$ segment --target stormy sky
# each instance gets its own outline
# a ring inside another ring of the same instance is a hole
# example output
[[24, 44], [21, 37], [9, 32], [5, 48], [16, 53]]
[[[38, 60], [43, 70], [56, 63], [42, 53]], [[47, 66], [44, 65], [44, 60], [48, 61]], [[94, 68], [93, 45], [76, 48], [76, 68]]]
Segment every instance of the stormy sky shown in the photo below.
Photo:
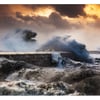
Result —
[[21, 5], [0, 5], [0, 37], [1, 37], [8, 32], [10, 35], [10, 31], [15, 30], [20, 28], [23, 29], [29, 29], [36, 32], [40, 35], [41, 38], [46, 39], [47, 39], [47, 35], [49, 38], [51, 35], [51, 37], [55, 35], [70, 35], [77, 40], [87, 45], [87, 47], [89, 50], [93, 50], [99, 48], [100, 46], [100, 12], [100, 5], [71, 5], [48, 5], [23, 5], [19, 4]]

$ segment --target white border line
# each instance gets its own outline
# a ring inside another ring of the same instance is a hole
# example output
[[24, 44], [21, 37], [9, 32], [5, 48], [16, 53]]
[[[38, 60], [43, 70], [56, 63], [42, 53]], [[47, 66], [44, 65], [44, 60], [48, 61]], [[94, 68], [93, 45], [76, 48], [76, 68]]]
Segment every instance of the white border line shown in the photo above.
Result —
[[100, 4], [100, 0], [0, 0], [0, 4]]

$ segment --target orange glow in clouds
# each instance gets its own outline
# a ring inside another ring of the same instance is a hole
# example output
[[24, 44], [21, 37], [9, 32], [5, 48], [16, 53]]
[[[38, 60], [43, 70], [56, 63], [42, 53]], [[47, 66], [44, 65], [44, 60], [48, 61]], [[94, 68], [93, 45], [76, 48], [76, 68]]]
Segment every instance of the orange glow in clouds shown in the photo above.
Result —
[[100, 18], [100, 5], [94, 5], [96, 4], [91, 5], [93, 4], [89, 5], [86, 5], [84, 9], [84, 11], [87, 15], [92, 17], [95, 16], [99, 18]]
[[[33, 9], [30, 7], [29, 7], [22, 5], [11, 5], [10, 8], [10, 12], [12, 15], [13, 16], [16, 18], [16, 12], [20, 12], [23, 16], [28, 16], [32, 17], [37, 16], [49, 17], [51, 14], [51, 13], [55, 12], [59, 14], [60, 13], [56, 11], [55, 8], [54, 8], [51, 6], [38, 6], [37, 8]], [[68, 17], [67, 15], [65, 16], [60, 15], [62, 19], [64, 19], [72, 23], [77, 23], [78, 22], [83, 24], [87, 24], [88, 22], [92, 23], [90, 22], [94, 22], [97, 20], [93, 17], [96, 16], [98, 18], [100, 18], [100, 5], [95, 5], [89, 4], [91, 5], [86, 5], [83, 10], [84, 10], [84, 11], [86, 15], [84, 16], [79, 15], [78, 17], [74, 18]]]
[[24, 16], [28, 16], [26, 15], [31, 16], [40, 16], [49, 17], [49, 15], [53, 12], [55, 12], [54, 8], [50, 6], [46, 7], [39, 7], [35, 9], [31, 9], [33, 8], [26, 7], [22, 5], [13, 5], [9, 7], [11, 8], [10, 9], [13, 15], [14, 14], [17, 12], [19, 12]]
[[33, 10], [30, 8], [26, 7], [22, 5], [12, 5], [11, 4], [10, 9], [11, 12], [14, 16], [16, 12], [20, 12], [21, 14], [26, 16], [27, 15], [31, 16], [32, 14], [33, 16]]
[[50, 7], [42, 7], [37, 9], [36, 9], [34, 13], [35, 16], [41, 16], [48, 17], [52, 14], [51, 13], [55, 12], [54, 8]]

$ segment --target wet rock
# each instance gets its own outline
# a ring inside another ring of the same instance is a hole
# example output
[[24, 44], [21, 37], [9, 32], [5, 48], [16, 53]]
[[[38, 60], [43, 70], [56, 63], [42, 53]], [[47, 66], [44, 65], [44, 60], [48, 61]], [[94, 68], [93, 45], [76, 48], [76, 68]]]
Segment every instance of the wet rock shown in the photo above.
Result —
[[76, 90], [81, 93], [85, 95], [100, 95], [100, 75], [98, 75], [96, 76], [87, 78], [80, 82], [76, 85]]
[[11, 88], [7, 86], [3, 87], [0, 87], [0, 95], [22, 95], [26, 92], [22, 89], [16, 88], [15, 89], [13, 88]]
[[36, 37], [37, 33], [35, 32], [30, 31], [32, 30], [24, 30], [23, 32], [24, 36], [24, 40], [27, 41], [36, 41], [34, 38]]
[[58, 81], [60, 82], [55, 82], [43, 84], [39, 86], [40, 88], [44, 89], [45, 92], [43, 93], [46, 95], [66, 95], [70, 93], [73, 93], [74, 91], [72, 87], [69, 87], [69, 85], [64, 83], [65, 82]]
[[3, 85], [0, 85], [0, 95], [65, 95], [69, 94], [74, 93], [74, 92], [73, 88], [69, 86], [69, 85], [65, 83], [60, 81], [60, 82], [43, 83], [38, 84], [33, 82], [34, 83], [30, 83], [22, 81], [13, 81], [11, 82], [7, 82], [9, 83], [4, 82]]
[[25, 79], [30, 80], [32, 80], [37, 79], [37, 81], [40, 75], [41, 77], [41, 70], [37, 68], [35, 69], [31, 70], [33, 69], [26, 70], [26, 71], [23, 75]]
[[[67, 69], [67, 67], [61, 69], [56, 67], [55, 68], [51, 67], [42, 67], [31, 65], [33, 66], [28, 67], [28, 63], [26, 63], [22, 61], [15, 61], [3, 59], [3, 60], [0, 61], [0, 95], [100, 95], [100, 74], [100, 70], [95, 69], [94, 67], [88, 68], [86, 67], [89, 66], [84, 64], [85, 68], [81, 68], [81, 63], [74, 62], [73, 60], [67, 60], [68, 62], [66, 63], [70, 65]], [[3, 82], [2, 84], [1, 78], [4, 78]], [[76, 67], [73, 66], [76, 65]], [[72, 65], [73, 67], [70, 66]], [[1, 75], [2, 72], [2, 77]], [[30, 68], [31, 67], [33, 68]]]
[[26, 63], [22, 61], [13, 62], [7, 61], [9, 60], [5, 60], [1, 62], [1, 65], [0, 72], [4, 74], [9, 74], [13, 72], [17, 71], [23, 68], [24, 66], [25, 68]]
[[22, 88], [25, 88], [26, 84], [25, 82], [20, 82], [15, 85], [17, 85]]
[[64, 73], [62, 72], [58, 73], [57, 73], [52, 77], [51, 77], [49, 81], [52, 82], [57, 82], [61, 80], [64, 75]]
[[72, 73], [67, 76], [63, 77], [62, 80], [69, 83], [73, 83], [78, 82], [86, 78], [91, 77], [97, 75], [97, 73], [93, 70], [89, 70], [85, 69], [83, 70], [77, 71]]
[[68, 67], [72, 67], [70, 66], [75, 67], [79, 67], [83, 65], [83, 62], [75, 61], [71, 59], [67, 58], [66, 59], [66, 64], [65, 68]]
[[27, 95], [44, 95], [43, 89], [39, 88], [36, 88], [34, 87], [30, 89], [28, 88], [26, 89]]

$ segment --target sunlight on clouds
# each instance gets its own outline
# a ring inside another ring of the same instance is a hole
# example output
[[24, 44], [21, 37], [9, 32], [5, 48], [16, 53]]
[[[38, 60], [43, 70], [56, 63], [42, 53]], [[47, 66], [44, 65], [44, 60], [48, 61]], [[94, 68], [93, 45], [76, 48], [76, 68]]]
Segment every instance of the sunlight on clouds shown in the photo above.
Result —
[[23, 14], [24, 15], [31, 15], [29, 16], [33, 15], [33, 10], [30, 8], [26, 7], [22, 5], [13, 5], [9, 6], [12, 13], [13, 14], [15, 15], [16, 12], [19, 12]]
[[[28, 16], [32, 17], [37, 16], [48, 17], [54, 12], [59, 14], [60, 13], [56, 11], [54, 7], [50, 6], [41, 6], [37, 8], [33, 9], [29, 7], [27, 7], [23, 5], [14, 5], [10, 6], [10, 9], [12, 13], [12, 17], [13, 15], [14, 17], [16, 12], [20, 12], [23, 16]], [[86, 16], [83, 16], [79, 15], [78, 17], [74, 18], [66, 16], [59, 15], [64, 19], [66, 19], [66, 20], [71, 22], [72, 23], [77, 23], [77, 22], [86, 24], [86, 23], [90, 22], [94, 22], [96, 20], [92, 17], [95, 16], [100, 17], [100, 12], [99, 14], [100, 10], [100, 6], [98, 5], [87, 5], [84, 7], [84, 11], [86, 14]]]
[[54, 8], [50, 6], [44, 7], [39, 7], [35, 9], [30, 8], [22, 5], [13, 5], [9, 7], [11, 8], [10, 9], [13, 15], [17, 12], [20, 12], [23, 16], [27, 16], [27, 15], [32, 17], [33, 16], [40, 16], [49, 17], [49, 16], [52, 12], [56, 12]]
[[78, 23], [84, 25], [88, 23], [96, 22], [95, 21], [95, 19], [91, 17], [87, 16], [79, 16], [75, 18], [73, 18], [66, 16], [62, 16], [62, 18], [70, 22], [71, 23], [75, 23], [73, 24]]
[[86, 5], [84, 9], [84, 11], [87, 15], [92, 17], [96, 17], [100, 18], [100, 5], [96, 5], [92, 4], [94, 5], [90, 4], [92, 5]]
[[56, 12], [54, 8], [49, 6], [50, 7], [41, 7], [35, 10], [34, 15], [37, 16], [41, 16], [48, 17], [52, 14], [50, 13]]

